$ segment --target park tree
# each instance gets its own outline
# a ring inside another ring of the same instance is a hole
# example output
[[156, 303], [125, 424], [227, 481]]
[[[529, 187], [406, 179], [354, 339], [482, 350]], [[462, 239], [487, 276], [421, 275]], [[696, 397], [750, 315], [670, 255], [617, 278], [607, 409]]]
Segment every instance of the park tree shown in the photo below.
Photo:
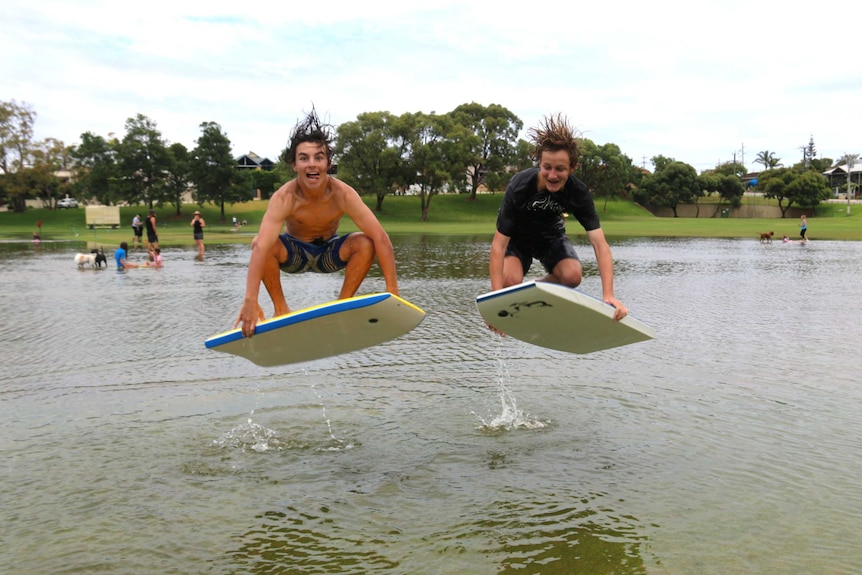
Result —
[[828, 185], [828, 181], [823, 175], [812, 170], [807, 170], [801, 174], [793, 181], [789, 184], [787, 189], [788, 195], [792, 202], [802, 207], [813, 209], [824, 200], [829, 198], [832, 192]]
[[698, 177], [701, 188], [708, 194], [718, 194], [720, 198], [720, 202], [716, 209], [716, 213], [720, 209], [723, 202], [729, 203], [731, 207], [738, 208], [741, 204], [745, 189], [740, 178], [735, 175], [722, 174], [710, 171], [702, 173]]
[[742, 205], [742, 199], [744, 195], [745, 188], [740, 178], [734, 175], [723, 175], [719, 177], [717, 191], [722, 201], [729, 203], [732, 207], [737, 208]]
[[733, 161], [729, 161], [720, 164], [710, 171], [717, 174], [735, 176], [740, 178], [747, 173], [746, 167], [741, 163]]
[[668, 207], [673, 211], [674, 217], [678, 217], [677, 210], [678, 205], [682, 203], [696, 203], [697, 199], [703, 195], [703, 190], [695, 170], [691, 165], [671, 160], [666, 162], [661, 161], [653, 163], [658, 167], [654, 173], [645, 177], [638, 188], [632, 192], [633, 198], [640, 203], [653, 207]]
[[475, 200], [478, 188], [483, 184], [487, 187], [490, 175], [497, 176], [490, 179], [497, 181], [498, 177], [505, 173], [517, 151], [518, 134], [523, 127], [523, 122], [513, 113], [503, 106], [496, 104], [485, 106], [474, 102], [460, 105], [448, 114], [456, 125], [460, 125], [467, 129], [461, 132], [459, 145], [463, 146], [467, 153], [466, 163], [463, 176], [469, 183], [469, 200]]
[[295, 174], [289, 177], [283, 178], [281, 173], [275, 169], [269, 170], [265, 170], [261, 168], [256, 168], [252, 170], [240, 170], [247, 173], [249, 184], [253, 190], [259, 191], [261, 199], [268, 199], [281, 185], [284, 182], [295, 177]]
[[427, 221], [431, 202], [434, 196], [452, 186], [453, 182], [452, 176], [451, 147], [446, 140], [450, 135], [453, 123], [450, 117], [433, 114], [420, 113], [406, 114], [404, 126], [412, 128], [409, 138], [409, 160], [403, 174], [410, 174], [405, 180], [408, 186], [416, 186], [420, 200], [421, 212], [420, 221]]
[[777, 200], [783, 219], [786, 215], [786, 212], [792, 203], [788, 193], [788, 186], [801, 172], [797, 170], [789, 168], [779, 168], [760, 174], [758, 181], [758, 189], [762, 190], [764, 197]]
[[169, 199], [167, 188], [168, 154], [165, 142], [155, 122], [139, 112], [135, 117], [127, 119], [125, 126], [125, 134], [118, 147], [118, 161], [119, 173], [122, 183], [122, 196], [130, 204], [144, 203], [152, 210], [156, 202], [160, 204]]
[[360, 113], [355, 121], [343, 123], [337, 128], [337, 142], [333, 153], [338, 159], [338, 177], [353, 187], [362, 195], [375, 193], [376, 199], [375, 212], [381, 212], [384, 197], [392, 191], [393, 182], [397, 180], [402, 161], [400, 150], [393, 142], [393, 134], [396, 117], [388, 112]]
[[33, 147], [33, 130], [36, 114], [29, 104], [12, 100], [8, 102], [0, 101], [0, 172], [0, 202], [8, 202], [16, 213], [26, 211], [26, 199], [33, 196], [34, 191], [27, 183], [32, 174], [28, 174], [28, 168], [31, 164]]
[[109, 205], [114, 204], [122, 199], [119, 183], [120, 175], [117, 161], [119, 142], [114, 138], [108, 140], [91, 132], [86, 132], [81, 135], [81, 142], [71, 148], [71, 155], [75, 162], [75, 171], [76, 175], [74, 185], [77, 195], [84, 197], [94, 197], [102, 204]]
[[187, 148], [181, 143], [173, 143], [167, 149], [167, 163], [165, 183], [166, 191], [166, 197], [170, 203], [175, 204], [175, 212], [178, 216], [182, 214], [183, 195], [188, 192], [191, 184], [190, 169], [190, 154]]
[[59, 177], [59, 173], [70, 173], [73, 161], [70, 148], [61, 141], [53, 138], [47, 138], [43, 141], [35, 143], [31, 151], [31, 163], [23, 172], [29, 172], [29, 188], [32, 194], [41, 199], [44, 207], [54, 207], [58, 199], [64, 197], [72, 191], [72, 187], [69, 176]]
[[212, 202], [220, 207], [221, 221], [225, 221], [225, 204], [251, 200], [251, 182], [242, 180], [236, 168], [236, 161], [231, 154], [231, 143], [219, 124], [212, 122], [200, 123], [201, 135], [196, 141], [196, 146], [191, 153], [190, 164], [190, 176], [197, 189], [196, 198], [198, 203]]
[[[826, 157], [822, 157], [818, 158], [813, 158], [809, 160], [808, 167], [811, 170], [821, 174], [831, 168], [834, 164], [833, 159]], [[804, 164], [801, 162], [793, 166], [800, 171], [804, 169]]]
[[624, 155], [616, 144], [610, 143], [598, 146], [589, 139], [583, 139], [580, 143], [580, 151], [575, 175], [589, 187], [595, 197], [604, 198], [604, 209], [606, 210], [608, 200], [624, 197], [628, 192], [630, 187], [639, 177], [638, 170], [634, 167], [630, 158]]
[[520, 137], [514, 147], [513, 154], [506, 169], [502, 171], [488, 173], [486, 177], [486, 186], [490, 191], [505, 190], [513, 175], [518, 172], [535, 166], [535, 160], [534, 155], [535, 147], [532, 143]]
[[658, 155], [651, 158], [650, 160], [653, 165], [654, 169], [654, 174], [662, 170], [671, 163], [675, 162], [676, 160], [662, 155]]
[[799, 170], [791, 168], [778, 168], [760, 174], [758, 181], [758, 189], [762, 189], [764, 197], [777, 200], [783, 218], [785, 218], [788, 210], [793, 204], [812, 209], [831, 194], [826, 178], [820, 174], [811, 170]]

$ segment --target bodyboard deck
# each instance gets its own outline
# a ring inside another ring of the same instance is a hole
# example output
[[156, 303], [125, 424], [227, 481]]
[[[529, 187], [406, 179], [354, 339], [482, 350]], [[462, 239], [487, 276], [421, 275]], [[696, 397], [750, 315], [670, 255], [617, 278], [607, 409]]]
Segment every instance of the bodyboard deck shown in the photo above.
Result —
[[615, 308], [603, 301], [575, 289], [553, 283], [531, 281], [481, 295], [476, 298], [478, 310], [486, 322], [503, 333], [517, 339], [546, 348], [580, 354], [584, 354], [653, 339], [656, 335], [655, 329], [629, 315], [617, 323], [613, 319]]
[[258, 365], [267, 367], [302, 362], [342, 354], [376, 345], [403, 335], [419, 325], [426, 315], [423, 310], [401, 298], [389, 293], [376, 293], [326, 303], [302, 309], [258, 323], [253, 337], [245, 338], [238, 328], [208, 338], [204, 343], [207, 348], [245, 358]]

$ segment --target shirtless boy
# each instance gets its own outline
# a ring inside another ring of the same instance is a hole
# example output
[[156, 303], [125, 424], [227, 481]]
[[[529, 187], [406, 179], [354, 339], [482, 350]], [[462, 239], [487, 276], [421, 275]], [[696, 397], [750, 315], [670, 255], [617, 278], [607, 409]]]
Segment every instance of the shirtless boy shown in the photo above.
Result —
[[[399, 296], [393, 247], [389, 238], [377, 219], [353, 188], [329, 175], [331, 165], [330, 126], [323, 125], [314, 110], [294, 128], [284, 159], [292, 164], [297, 177], [285, 184], [273, 194], [261, 223], [259, 231], [253, 242], [244, 299], [234, 327], [240, 326], [244, 336], [252, 337], [257, 321], [264, 319], [264, 313], [258, 302], [260, 284], [263, 283], [274, 305], [274, 317], [291, 311], [284, 296], [280, 273], [301, 273], [307, 271], [326, 273], [344, 269], [345, 275], [339, 299], [354, 296], [377, 257], [388, 292]], [[337, 236], [338, 226], [343, 215], [349, 216], [361, 231]], [[280, 233], [285, 225], [287, 233]]]

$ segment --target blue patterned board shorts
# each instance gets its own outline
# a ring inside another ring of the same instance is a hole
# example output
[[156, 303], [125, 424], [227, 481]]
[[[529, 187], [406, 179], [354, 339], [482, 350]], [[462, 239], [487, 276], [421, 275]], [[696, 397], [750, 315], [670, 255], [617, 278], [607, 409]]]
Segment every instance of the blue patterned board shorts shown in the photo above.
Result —
[[279, 265], [282, 272], [289, 273], [302, 273], [308, 271], [320, 273], [331, 273], [342, 269], [348, 264], [340, 258], [339, 251], [344, 242], [351, 234], [340, 236], [336, 235], [327, 240], [320, 239], [310, 243], [301, 241], [285, 233], [279, 236], [287, 251], [287, 260]]

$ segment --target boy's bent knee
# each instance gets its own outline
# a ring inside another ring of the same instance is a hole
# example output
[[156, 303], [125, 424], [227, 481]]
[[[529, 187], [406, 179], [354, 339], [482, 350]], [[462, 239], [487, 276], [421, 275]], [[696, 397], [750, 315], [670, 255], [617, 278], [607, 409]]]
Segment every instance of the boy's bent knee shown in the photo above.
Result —
[[352, 233], [341, 250], [348, 252], [344, 254], [340, 254], [345, 262], [354, 255], [365, 258], [373, 258], [375, 255], [375, 249], [374, 242], [368, 236], [361, 232], [357, 233]]

